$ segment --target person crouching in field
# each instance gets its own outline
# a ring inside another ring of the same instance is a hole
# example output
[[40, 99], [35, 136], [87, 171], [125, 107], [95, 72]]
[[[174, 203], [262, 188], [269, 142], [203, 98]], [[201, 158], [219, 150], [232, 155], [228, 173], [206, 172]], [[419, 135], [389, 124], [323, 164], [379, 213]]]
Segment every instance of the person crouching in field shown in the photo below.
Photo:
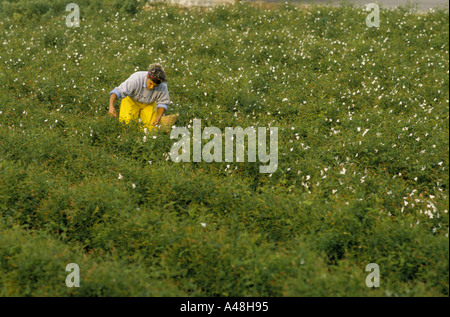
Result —
[[166, 75], [161, 65], [155, 63], [151, 65], [149, 71], [139, 71], [134, 73], [124, 82], [110, 92], [109, 109], [109, 114], [117, 118], [117, 116], [114, 104], [117, 99], [121, 100], [119, 118], [120, 121], [128, 123], [132, 120], [136, 120], [140, 118], [146, 128], [150, 131], [157, 125], [167, 108], [170, 102], [170, 98], [166, 81]]

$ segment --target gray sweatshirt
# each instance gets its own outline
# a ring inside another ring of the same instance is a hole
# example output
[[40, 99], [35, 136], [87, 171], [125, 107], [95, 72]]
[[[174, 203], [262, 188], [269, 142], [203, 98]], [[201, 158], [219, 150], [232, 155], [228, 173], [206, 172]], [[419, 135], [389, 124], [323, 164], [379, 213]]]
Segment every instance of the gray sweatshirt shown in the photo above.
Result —
[[162, 107], [167, 110], [170, 100], [169, 94], [166, 81], [162, 83], [155, 87], [154, 89], [150, 90], [146, 87], [147, 71], [138, 71], [133, 74], [125, 81], [117, 87], [116, 87], [110, 92], [110, 96], [112, 93], [116, 94], [119, 100], [128, 96], [134, 100], [141, 103], [148, 104], [156, 101], [157, 108]]

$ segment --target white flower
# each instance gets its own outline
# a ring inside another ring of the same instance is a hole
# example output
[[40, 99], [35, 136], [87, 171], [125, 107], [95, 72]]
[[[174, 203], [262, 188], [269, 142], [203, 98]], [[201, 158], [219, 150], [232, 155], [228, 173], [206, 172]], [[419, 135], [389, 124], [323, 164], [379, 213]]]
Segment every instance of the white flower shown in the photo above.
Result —
[[123, 178], [123, 177], [119, 172], [118, 180], [119, 178], [119, 180]]

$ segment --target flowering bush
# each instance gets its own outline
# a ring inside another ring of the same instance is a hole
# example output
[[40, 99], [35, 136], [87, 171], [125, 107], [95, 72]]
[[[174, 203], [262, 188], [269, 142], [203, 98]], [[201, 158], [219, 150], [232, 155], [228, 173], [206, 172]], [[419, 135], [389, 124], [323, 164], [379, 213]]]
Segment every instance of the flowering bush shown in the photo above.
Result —
[[[197, 11], [158, 4], [142, 11], [139, 1], [79, 2], [81, 13], [80, 28], [65, 26], [65, 3], [61, 1], [3, 1], [0, 26], [3, 48], [0, 54], [0, 203], [0, 274], [3, 284], [0, 295], [149, 296], [448, 296], [448, 121], [448, 25], [448, 11], [412, 12], [402, 8], [382, 11], [380, 28], [368, 28], [365, 23], [367, 12], [348, 5], [337, 7], [281, 5], [268, 10], [241, 3]], [[259, 174], [258, 163], [174, 163], [168, 157], [173, 141], [166, 132], [144, 133], [137, 122], [125, 125], [107, 115], [109, 92], [136, 70], [146, 70], [153, 61], [165, 65], [172, 102], [167, 113], [180, 113], [177, 125], [191, 129], [194, 118], [202, 119], [203, 127], [279, 127], [278, 170], [271, 174]], [[63, 282], [66, 263], [78, 262], [83, 279], [80, 289], [68, 289]], [[380, 265], [382, 288], [365, 287], [367, 263]]]

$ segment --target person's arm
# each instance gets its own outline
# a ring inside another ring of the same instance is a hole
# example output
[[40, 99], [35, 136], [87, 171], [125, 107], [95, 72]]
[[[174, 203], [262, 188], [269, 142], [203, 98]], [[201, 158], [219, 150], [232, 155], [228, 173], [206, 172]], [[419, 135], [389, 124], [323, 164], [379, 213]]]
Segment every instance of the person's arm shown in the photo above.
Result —
[[110, 92], [109, 107], [109, 114], [117, 118], [117, 114], [115, 109], [114, 104], [116, 100], [119, 100], [128, 96], [137, 88], [139, 81], [139, 79], [137, 73], [134, 73], [125, 81], [122, 84], [115, 88]]
[[162, 83], [163, 87], [163, 92], [162, 94], [157, 102], [157, 115], [153, 123], [152, 124], [156, 126], [159, 122], [161, 118], [167, 109], [169, 104], [170, 104], [170, 98], [166, 83]]
[[115, 109], [114, 104], [117, 99], [117, 95], [115, 93], [111, 93], [110, 95], [109, 106], [109, 114], [114, 117], [117, 117], [117, 114]]
[[158, 124], [166, 109], [163, 107], [158, 107], [157, 110], [157, 115], [155, 119], [152, 124], [152, 125], [156, 125]]

